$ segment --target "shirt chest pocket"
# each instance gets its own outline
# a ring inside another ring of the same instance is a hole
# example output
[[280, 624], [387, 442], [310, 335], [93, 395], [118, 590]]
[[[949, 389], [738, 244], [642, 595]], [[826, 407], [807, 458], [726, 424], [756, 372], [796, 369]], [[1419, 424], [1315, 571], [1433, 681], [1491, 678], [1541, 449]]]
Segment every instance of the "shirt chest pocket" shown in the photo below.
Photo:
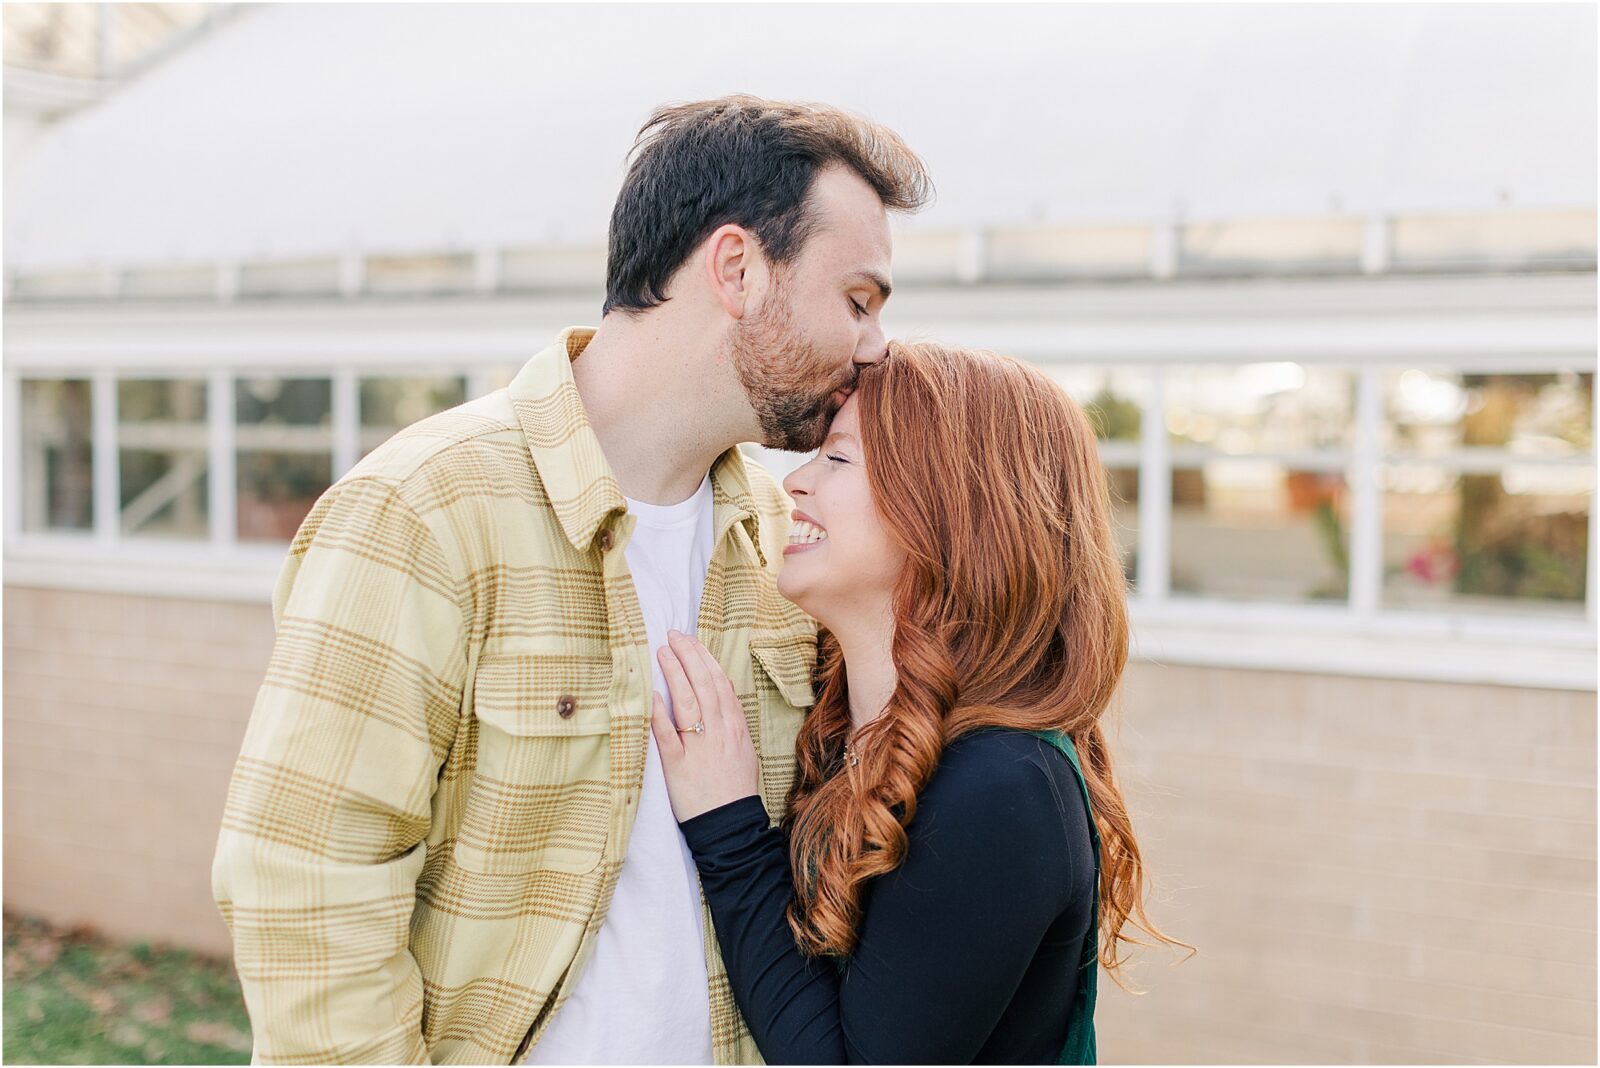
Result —
[[465, 870], [492, 875], [517, 875], [542, 870], [583, 874], [595, 870], [603, 856], [610, 816], [611, 788], [609, 690], [611, 674], [610, 659], [534, 654], [497, 654], [480, 659], [472, 690], [478, 731], [476, 762], [453, 855]]

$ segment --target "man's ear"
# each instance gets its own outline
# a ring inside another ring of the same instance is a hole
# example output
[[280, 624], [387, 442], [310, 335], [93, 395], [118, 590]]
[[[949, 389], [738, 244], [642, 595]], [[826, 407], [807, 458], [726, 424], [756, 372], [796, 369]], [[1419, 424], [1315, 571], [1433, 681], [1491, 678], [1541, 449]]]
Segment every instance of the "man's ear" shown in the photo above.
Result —
[[725, 224], [712, 233], [705, 243], [703, 267], [714, 298], [733, 319], [742, 319], [751, 293], [750, 282], [747, 273], [759, 258], [754, 238], [747, 230], [735, 224]]

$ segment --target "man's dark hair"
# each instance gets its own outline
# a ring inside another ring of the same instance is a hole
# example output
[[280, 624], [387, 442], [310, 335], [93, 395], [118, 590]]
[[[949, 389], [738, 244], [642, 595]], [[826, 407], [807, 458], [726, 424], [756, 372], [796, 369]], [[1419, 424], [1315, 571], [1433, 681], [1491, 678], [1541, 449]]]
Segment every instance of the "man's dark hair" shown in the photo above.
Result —
[[844, 164], [866, 181], [889, 210], [914, 212], [931, 198], [932, 186], [924, 165], [893, 130], [828, 105], [771, 101], [738, 94], [714, 100], [658, 107], [639, 133], [610, 224], [606, 299], [602, 313], [644, 311], [665, 301], [668, 281], [701, 241], [721, 225], [734, 223], [754, 232], [765, 255], [778, 264], [792, 262], [817, 221], [808, 196], [817, 171], [832, 164]]

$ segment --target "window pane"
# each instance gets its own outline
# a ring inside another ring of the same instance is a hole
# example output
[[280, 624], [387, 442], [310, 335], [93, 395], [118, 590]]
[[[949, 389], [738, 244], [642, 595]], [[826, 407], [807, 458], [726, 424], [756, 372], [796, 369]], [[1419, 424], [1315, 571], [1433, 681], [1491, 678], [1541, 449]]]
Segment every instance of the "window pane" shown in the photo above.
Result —
[[26, 380], [21, 383], [21, 412], [23, 452], [23, 529], [31, 531], [54, 530], [93, 530], [93, 479], [91, 442], [92, 406], [90, 381], [83, 379], [64, 380]]
[[1354, 376], [1350, 372], [1285, 362], [1219, 366], [1172, 368], [1166, 382], [1166, 424], [1173, 443], [1204, 446], [1231, 455], [1348, 447], [1353, 439]]
[[466, 390], [465, 377], [364, 378], [359, 382], [360, 432], [361, 454], [365, 455], [399, 430], [421, 419], [464, 402]]
[[1148, 225], [1093, 225], [1058, 227], [1032, 225], [1021, 227], [996, 227], [988, 230], [987, 276], [998, 281], [1034, 281], [1039, 279], [1145, 277], [1150, 273], [1154, 232]]
[[1138, 498], [1139, 478], [1137, 462], [1143, 407], [1147, 399], [1150, 378], [1148, 370], [1112, 368], [1090, 365], [1044, 365], [1043, 369], [1081, 405], [1101, 444], [1102, 461], [1106, 466], [1114, 532], [1129, 583], [1135, 578], [1138, 535]]
[[286, 541], [290, 539], [317, 498], [332, 482], [331, 380], [323, 378], [251, 378], [236, 382], [237, 506], [238, 537], [242, 540]]
[[1126, 577], [1131, 585], [1136, 578], [1138, 534], [1138, 494], [1139, 484], [1138, 469], [1133, 467], [1107, 467], [1107, 474], [1112, 510], [1112, 525]]
[[1513, 465], [1496, 474], [1459, 474], [1434, 465], [1406, 464], [1379, 468], [1384, 504], [1385, 605], [1392, 607], [1460, 611], [1525, 612], [1582, 615], [1587, 576], [1588, 527], [1595, 473], [1592, 467]]
[[1088, 416], [1100, 440], [1137, 442], [1140, 437], [1142, 407], [1148, 395], [1149, 376], [1147, 371], [1114, 369], [1091, 366], [1066, 366], [1052, 365], [1044, 368], [1053, 379], [1062, 385]]
[[1274, 461], [1221, 459], [1196, 466], [1175, 468], [1172, 473], [1171, 588], [1176, 593], [1211, 597], [1293, 602], [1346, 600], [1348, 587], [1347, 491], [1342, 473], [1296, 470]]
[[1178, 273], [1188, 275], [1238, 275], [1331, 272], [1352, 272], [1359, 266], [1363, 237], [1363, 220], [1344, 217], [1253, 220], [1188, 224], [1180, 229]]
[[366, 290], [372, 294], [406, 295], [465, 292], [473, 288], [475, 277], [474, 255], [468, 253], [447, 253], [431, 255], [375, 255], [367, 257], [364, 281]]
[[1435, 456], [1463, 447], [1498, 448], [1529, 456], [1574, 456], [1592, 448], [1594, 374], [1566, 372], [1535, 374], [1471, 374], [1411, 369], [1390, 374], [1386, 380], [1386, 449]]
[[122, 531], [130, 535], [206, 539], [209, 532], [207, 390], [204, 380], [126, 380], [118, 383], [120, 499]]

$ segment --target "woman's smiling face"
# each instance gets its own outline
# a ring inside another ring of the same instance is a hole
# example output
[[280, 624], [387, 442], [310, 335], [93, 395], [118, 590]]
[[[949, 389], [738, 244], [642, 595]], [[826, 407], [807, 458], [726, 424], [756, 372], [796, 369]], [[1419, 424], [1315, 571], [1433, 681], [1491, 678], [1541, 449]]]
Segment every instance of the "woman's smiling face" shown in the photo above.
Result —
[[858, 420], [860, 404], [853, 394], [837, 412], [817, 457], [791, 473], [782, 484], [797, 506], [777, 583], [781, 593], [828, 627], [845, 613], [886, 610], [904, 562], [903, 552], [893, 543], [873, 501], [865, 467]]

